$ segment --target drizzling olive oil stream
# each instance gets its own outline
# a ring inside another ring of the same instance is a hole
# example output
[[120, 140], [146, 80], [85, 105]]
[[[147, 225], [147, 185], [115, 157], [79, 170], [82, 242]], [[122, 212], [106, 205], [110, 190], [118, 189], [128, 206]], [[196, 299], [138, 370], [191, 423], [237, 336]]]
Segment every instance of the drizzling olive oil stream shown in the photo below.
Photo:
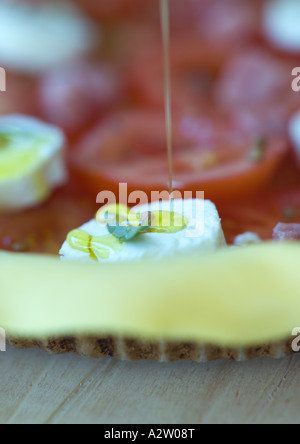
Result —
[[166, 136], [168, 159], [169, 187], [169, 191], [171, 198], [173, 193], [173, 156], [172, 125], [172, 117], [171, 94], [171, 80], [170, 57], [170, 11], [169, 0], [160, 0], [161, 23], [162, 31], [163, 48], [164, 70], [164, 98], [165, 106], [166, 128]]
[[[162, 34], [163, 50], [164, 78], [163, 77], [164, 84], [165, 119], [166, 121], [166, 141], [168, 160], [168, 169], [169, 191], [172, 208], [173, 184], [173, 159], [172, 120], [171, 81], [170, 56], [170, 17], [169, 0], [160, 0], [160, 7]], [[81, 230], [75, 230], [68, 234], [68, 241], [73, 248], [89, 253], [91, 258], [97, 260], [97, 257], [104, 259], [108, 258], [111, 252], [115, 252], [122, 249], [122, 242], [111, 235], [96, 237], [91, 236]], [[174, 221], [180, 217], [181, 221], [179, 228], [175, 229], [175, 225], [163, 228], [165, 233], [170, 233], [182, 230], [189, 221], [184, 221], [182, 215], [174, 215], [171, 207], [171, 212]], [[159, 232], [159, 227], [153, 227], [148, 231]]]

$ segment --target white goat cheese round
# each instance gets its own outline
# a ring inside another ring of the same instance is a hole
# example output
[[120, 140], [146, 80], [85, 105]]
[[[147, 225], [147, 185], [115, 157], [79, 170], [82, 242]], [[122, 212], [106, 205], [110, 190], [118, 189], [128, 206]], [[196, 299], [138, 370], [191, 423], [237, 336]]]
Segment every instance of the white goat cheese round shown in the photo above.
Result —
[[65, 138], [62, 132], [57, 128], [30, 117], [19, 115], [12, 115], [8, 116], [0, 117], [0, 210], [17, 210], [36, 205], [45, 200], [50, 194], [53, 188], [64, 183], [67, 177], [64, 159]]
[[[180, 255], [197, 256], [203, 253], [211, 252], [221, 247], [226, 245], [219, 215], [215, 206], [211, 201], [196, 200], [175, 200], [171, 209], [169, 201], [158, 202], [154, 202], [148, 205], [141, 205], [134, 207], [132, 211], [136, 213], [144, 213], [148, 211], [173, 211], [184, 216], [188, 221], [187, 225], [182, 230], [175, 233], [147, 233], [138, 235], [135, 239], [124, 243], [121, 250], [111, 254], [108, 259], [98, 259], [101, 263], [113, 263], [133, 261], [139, 261], [145, 259], [154, 259], [171, 258]], [[61, 249], [60, 253], [62, 260], [72, 260], [86, 262], [94, 261], [88, 253], [73, 248], [66, 240]], [[106, 224], [100, 224], [94, 219], [79, 228], [92, 236], [104, 236], [109, 234], [107, 228]]]

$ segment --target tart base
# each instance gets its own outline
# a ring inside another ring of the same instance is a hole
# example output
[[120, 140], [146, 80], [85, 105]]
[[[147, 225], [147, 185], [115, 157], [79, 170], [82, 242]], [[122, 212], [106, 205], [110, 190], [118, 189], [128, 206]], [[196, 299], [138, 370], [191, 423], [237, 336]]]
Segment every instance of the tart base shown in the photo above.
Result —
[[253, 347], [235, 348], [217, 347], [212, 345], [189, 342], [150, 342], [128, 338], [104, 336], [103, 337], [90, 336], [66, 337], [50, 338], [44, 341], [36, 340], [30, 340], [18, 338], [8, 338], [8, 343], [18, 349], [38, 348], [53, 354], [63, 354], [74, 353], [87, 358], [95, 358], [112, 357], [120, 360], [134, 361], [147, 359], [162, 362], [171, 362], [181, 360], [189, 360], [197, 362], [208, 362], [223, 359], [239, 361], [244, 361], [259, 357], [268, 357], [280, 359], [294, 354], [291, 344], [291, 339], [287, 339], [282, 341]]

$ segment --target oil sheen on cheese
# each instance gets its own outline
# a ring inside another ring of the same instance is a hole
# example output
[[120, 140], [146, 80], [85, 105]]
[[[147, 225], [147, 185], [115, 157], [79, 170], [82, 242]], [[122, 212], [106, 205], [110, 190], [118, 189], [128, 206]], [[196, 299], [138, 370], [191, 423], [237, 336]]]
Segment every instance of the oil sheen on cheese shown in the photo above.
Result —
[[64, 158], [65, 138], [62, 132], [57, 128], [30, 117], [19, 115], [8, 116], [0, 117], [0, 210], [18, 210], [40, 204], [48, 197], [54, 188], [64, 183], [67, 177]]
[[[188, 223], [185, 227], [176, 232], [149, 232], [139, 235], [134, 239], [128, 242], [124, 242], [121, 248], [114, 249], [110, 247], [110, 253], [108, 257], [98, 257], [98, 263], [138, 262], [145, 259], [153, 260], [183, 256], [196, 257], [204, 253], [212, 252], [226, 245], [219, 215], [215, 206], [211, 201], [184, 200], [173, 200], [172, 206], [177, 214], [182, 214]], [[89, 262], [96, 260], [91, 257], [91, 252], [86, 246], [90, 240], [89, 235], [93, 238], [101, 238], [108, 235], [106, 223], [99, 223], [94, 219], [79, 228], [81, 238], [85, 239], [83, 249], [72, 248], [74, 240], [67, 239], [62, 246], [60, 253], [62, 260]], [[148, 205], [140, 205], [133, 208], [132, 211], [139, 214], [145, 213], [148, 211], [170, 211], [170, 201], [164, 201], [162, 202], [154, 202]], [[196, 220], [201, 221], [202, 230], [196, 237], [190, 236]]]

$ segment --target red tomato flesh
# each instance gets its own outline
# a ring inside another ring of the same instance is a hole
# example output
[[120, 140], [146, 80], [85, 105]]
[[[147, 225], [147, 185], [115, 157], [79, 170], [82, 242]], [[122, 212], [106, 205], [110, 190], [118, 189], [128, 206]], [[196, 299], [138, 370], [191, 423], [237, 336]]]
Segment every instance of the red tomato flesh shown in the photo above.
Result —
[[[181, 191], [204, 191], [206, 198], [217, 202], [244, 197], [265, 187], [275, 173], [288, 149], [288, 143], [284, 137], [267, 138], [260, 158], [257, 136], [260, 134], [249, 134], [226, 118], [216, 117], [186, 116], [175, 120], [173, 139], [174, 153], [174, 188]], [[130, 191], [143, 190], [150, 196], [152, 191], [168, 190], [168, 168], [164, 117], [156, 114], [137, 112], [116, 117], [97, 127], [79, 143], [78, 147], [72, 151], [71, 165], [82, 185], [95, 196], [102, 190], [111, 190], [117, 193], [120, 182], [126, 182]]]
[[273, 134], [282, 133], [286, 132], [287, 121], [292, 111], [299, 107], [299, 96], [291, 89], [291, 74], [292, 70], [295, 65], [295, 60], [283, 60], [261, 47], [256, 46], [252, 46], [237, 52], [233, 52], [227, 60], [214, 87], [214, 100], [217, 107], [234, 112], [238, 115], [245, 116], [256, 116], [256, 124], [265, 132]]
[[171, 5], [171, 21], [175, 30], [185, 32], [197, 34], [205, 41], [209, 41], [213, 44], [219, 44], [224, 47], [238, 46], [253, 40], [258, 39], [260, 32], [261, 13], [260, 0], [221, 0], [184, 0], [172, 0]]
[[[174, 109], [183, 111], [195, 108], [202, 109], [208, 105], [208, 100], [211, 98], [213, 82], [225, 60], [226, 56], [222, 49], [217, 46], [213, 47], [206, 43], [189, 36], [184, 36], [177, 38], [173, 38], [170, 51], [172, 102]], [[143, 49], [136, 54], [134, 59], [130, 64], [128, 75], [131, 93], [138, 103], [142, 105], [158, 108], [163, 111], [164, 101], [163, 62], [162, 49], [161, 44], [156, 44], [146, 50]]]

